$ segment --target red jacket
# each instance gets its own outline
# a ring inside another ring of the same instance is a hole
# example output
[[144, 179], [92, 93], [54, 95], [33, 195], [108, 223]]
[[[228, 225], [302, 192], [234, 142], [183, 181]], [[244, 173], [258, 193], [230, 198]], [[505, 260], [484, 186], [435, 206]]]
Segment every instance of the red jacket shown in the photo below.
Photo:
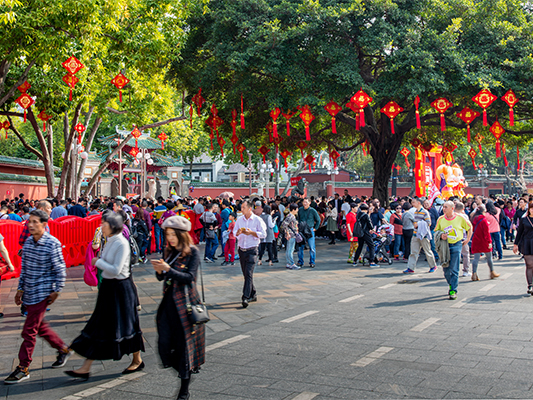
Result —
[[484, 253], [493, 251], [488, 246], [492, 243], [491, 238], [489, 231], [489, 225], [487, 220], [485, 216], [479, 214], [474, 220], [472, 224], [474, 231], [472, 238], [471, 252], [472, 254], [479, 253]]

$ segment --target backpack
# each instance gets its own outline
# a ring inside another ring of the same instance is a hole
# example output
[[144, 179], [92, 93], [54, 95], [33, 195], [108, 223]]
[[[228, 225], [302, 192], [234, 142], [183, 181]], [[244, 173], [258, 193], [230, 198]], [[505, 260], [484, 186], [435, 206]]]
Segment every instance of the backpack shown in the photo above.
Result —
[[130, 235], [128, 242], [129, 242], [130, 250], [130, 267], [138, 264], [140, 259], [140, 250], [138, 245], [137, 242], [133, 236], [134, 235]]
[[357, 218], [353, 228], [353, 236], [359, 238], [360, 238], [364, 236], [364, 232], [361, 225], [360, 220], [360, 218]]

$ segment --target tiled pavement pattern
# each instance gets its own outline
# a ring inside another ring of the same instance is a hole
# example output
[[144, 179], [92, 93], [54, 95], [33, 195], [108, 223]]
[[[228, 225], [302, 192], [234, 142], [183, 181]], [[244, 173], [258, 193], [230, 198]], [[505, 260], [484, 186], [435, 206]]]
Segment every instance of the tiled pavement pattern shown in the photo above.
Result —
[[[192, 399], [291, 399], [430, 398], [533, 398], [531, 371], [533, 354], [533, 298], [525, 295], [524, 263], [509, 251], [505, 251], [505, 260], [496, 262], [496, 269], [503, 277], [491, 281], [484, 260], [479, 268], [480, 282], [473, 282], [466, 278], [460, 278], [459, 300], [447, 300], [447, 287], [440, 270], [428, 275], [426, 262], [420, 262], [416, 275], [405, 276], [400, 272], [407, 266], [403, 262], [375, 269], [346, 265], [347, 243], [329, 246], [323, 241], [318, 241], [317, 268], [287, 271], [283, 263], [256, 268], [255, 280], [260, 301], [243, 310], [239, 304], [242, 282], [239, 265], [223, 267], [218, 264], [203, 264], [206, 293], [212, 319], [207, 326], [207, 363], [191, 385]], [[128, 365], [129, 360], [96, 362], [89, 383], [78, 383], [65, 376], [62, 371], [49, 368], [55, 357], [54, 351], [39, 339], [31, 369], [31, 379], [16, 386], [0, 386], [0, 396], [4, 399], [101, 399], [126, 400], [175, 398], [178, 381], [172, 370], [160, 370], [155, 353], [156, 333], [154, 319], [162, 288], [147, 265], [135, 268], [134, 274], [142, 304], [141, 323], [146, 338], [145, 371], [128, 381], [119, 372]], [[66, 290], [46, 317], [67, 343], [78, 334], [93, 309], [96, 292], [83, 283], [81, 267], [69, 269]], [[13, 302], [16, 279], [1, 284], [1, 301], [6, 317], [0, 321], [0, 378], [4, 378], [15, 365], [23, 320]], [[73, 356], [65, 368], [80, 366], [81, 360]]]

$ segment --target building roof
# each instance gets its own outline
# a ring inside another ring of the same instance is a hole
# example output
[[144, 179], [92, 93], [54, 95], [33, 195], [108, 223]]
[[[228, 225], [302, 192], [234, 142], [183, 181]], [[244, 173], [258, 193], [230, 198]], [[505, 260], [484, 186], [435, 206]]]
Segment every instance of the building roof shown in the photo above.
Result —
[[[4, 156], [0, 156], [0, 164], [5, 165], [11, 165], [19, 167], [23, 167], [37, 169], [44, 169], [43, 163], [39, 160], [33, 160], [14, 157]], [[60, 169], [54, 166], [54, 170], [58, 170]]]
[[[23, 175], [15, 174], [0, 173], [0, 181], [13, 181], [17, 182], [38, 183], [45, 184], [48, 182], [47, 181], [46, 177], [36, 176]], [[55, 184], [59, 184], [59, 178], [54, 178]]]
[[[246, 173], [249, 172], [247, 167], [242, 164], [236, 163], [237, 164], [233, 164], [228, 167], [224, 169], [224, 173], [229, 174], [242, 172]], [[254, 170], [252, 167], [252, 172], [254, 172]]]
[[[138, 138], [137, 142], [138, 148], [144, 149], [153, 150], [161, 148], [161, 141], [157, 139], [150, 137], [148, 132], [141, 131], [142, 135]], [[122, 130], [115, 126], [116, 134], [106, 137], [98, 138], [98, 141], [102, 144], [107, 146], [116, 147], [118, 144], [116, 139], [124, 139], [132, 132], [127, 130]], [[135, 147], [135, 138], [131, 138], [127, 143], [127, 146]]]

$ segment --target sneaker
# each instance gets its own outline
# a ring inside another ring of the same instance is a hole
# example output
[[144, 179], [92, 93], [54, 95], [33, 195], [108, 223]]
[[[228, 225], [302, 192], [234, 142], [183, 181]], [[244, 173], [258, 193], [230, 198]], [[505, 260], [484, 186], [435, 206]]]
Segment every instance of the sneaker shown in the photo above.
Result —
[[300, 270], [301, 268], [300, 266], [296, 265], [292, 265], [291, 268], [293, 270]]
[[229, 262], [225, 261], [223, 262], [222, 262], [221, 266], [225, 266], [229, 264]]
[[464, 277], [468, 277], [472, 276], [472, 273], [464, 271], [463, 270], [462, 276]]
[[410, 269], [411, 268], [408, 268], [402, 272], [405, 274], [410, 274], [415, 273], [415, 271]]
[[56, 360], [57, 361], [53, 363], [51, 367], [54, 368], [60, 368], [64, 366], [70, 357], [72, 352], [71, 352], [69, 348], [68, 351], [66, 353], [61, 351], [58, 351], [58, 355]]
[[233, 266], [236, 264], [234, 262], [230, 262], [230, 263], [227, 264]]
[[311, 268], [315, 268], [315, 264], [310, 263], [309, 266]]
[[437, 268], [436, 266], [431, 268], [429, 268], [431, 269], [427, 272], [430, 273], [436, 272]]
[[353, 260], [352, 259], [348, 259], [347, 262], [349, 264], [353, 264]]
[[207, 258], [205, 260], [206, 263], [213, 263], [215, 262], [211, 259]]
[[381, 267], [379, 265], [375, 263], [371, 263], [370, 266], [370, 268], [377, 268]]
[[303, 267], [303, 263], [298, 262], [296, 265], [299, 267]]
[[218, 259], [217, 257], [213, 257], [212, 260], [215, 261]]
[[533, 289], [530, 285], [527, 290], [527, 294], [533, 295]]
[[457, 299], [457, 295], [456, 291], [451, 290], [449, 293], [449, 299], [451, 300], [455, 300]]
[[7, 384], [16, 384], [30, 378], [29, 369], [27, 368], [22, 368], [18, 365], [15, 370], [5, 379], [4, 383]]

